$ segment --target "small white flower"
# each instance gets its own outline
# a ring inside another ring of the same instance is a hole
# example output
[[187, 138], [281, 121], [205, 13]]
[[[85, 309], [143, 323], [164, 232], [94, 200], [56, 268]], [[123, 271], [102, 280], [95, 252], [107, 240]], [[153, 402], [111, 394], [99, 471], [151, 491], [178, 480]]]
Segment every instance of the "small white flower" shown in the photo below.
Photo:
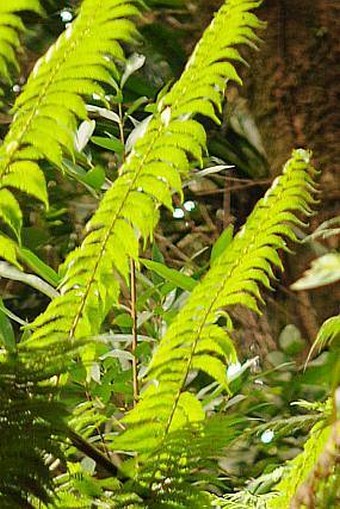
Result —
[[261, 440], [264, 444], [268, 444], [273, 440], [274, 436], [274, 432], [270, 429], [264, 431], [261, 436]]

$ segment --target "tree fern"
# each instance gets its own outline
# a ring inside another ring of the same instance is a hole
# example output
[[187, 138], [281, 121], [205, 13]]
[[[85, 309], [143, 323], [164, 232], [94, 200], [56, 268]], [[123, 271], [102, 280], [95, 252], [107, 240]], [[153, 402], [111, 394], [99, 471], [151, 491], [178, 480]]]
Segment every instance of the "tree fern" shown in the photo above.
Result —
[[[77, 120], [87, 117], [84, 97], [95, 93], [104, 97], [104, 84], [113, 86], [118, 73], [115, 61], [125, 59], [119, 42], [132, 40], [136, 33], [134, 25], [128, 18], [139, 13], [136, 5], [140, 2], [132, 0], [83, 0], [79, 15], [41, 59], [36, 64], [23, 92], [18, 98], [14, 106], [14, 120], [0, 150], [0, 216], [18, 237], [22, 221], [22, 213], [13, 192], [14, 189], [23, 191], [37, 198], [47, 205], [48, 200], [44, 176], [40, 168], [39, 160], [46, 159], [61, 169], [63, 153], [73, 154]], [[15, 262], [15, 248], [8, 238], [0, 236], [0, 256], [11, 262]], [[37, 2], [20, 2], [15, 0], [13, 5], [30, 6], [38, 6]]]
[[[145, 461], [149, 462], [155, 451], [160, 450], [168, 435], [188, 423], [202, 421], [205, 416], [195, 396], [185, 387], [191, 370], [203, 370], [228, 390], [228, 384], [225, 363], [233, 362], [236, 356], [230, 334], [232, 328], [231, 321], [226, 309], [238, 303], [259, 313], [257, 301], [261, 301], [260, 286], [270, 288], [270, 279], [273, 275], [272, 266], [283, 268], [277, 251], [280, 247], [286, 249], [285, 238], [296, 240], [292, 225], [301, 223], [294, 212], [310, 214], [309, 204], [313, 201], [312, 194], [315, 171], [310, 163], [310, 154], [298, 149], [284, 168], [283, 175], [276, 180], [263, 199], [259, 201], [247, 222], [225, 251], [217, 260], [200, 284], [195, 288], [186, 304], [169, 328], [152, 359], [146, 380], [147, 386], [138, 405], [123, 420], [130, 428], [113, 442], [116, 448], [140, 452], [139, 465]], [[217, 320], [222, 314], [226, 319], [226, 327], [218, 327]]]
[[[95, 334], [112, 303], [117, 301], [119, 291], [118, 284], [112, 274], [113, 268], [126, 278], [129, 271], [129, 258], [137, 260], [139, 238], [146, 240], [151, 237], [159, 216], [159, 206], [164, 205], [171, 208], [171, 196], [174, 191], [181, 192], [181, 174], [188, 172], [190, 159], [200, 159], [205, 148], [206, 136], [203, 128], [193, 117], [198, 113], [209, 116], [217, 120], [216, 113], [220, 108], [226, 81], [230, 79], [240, 81], [234, 67], [228, 60], [242, 60], [238, 51], [232, 47], [241, 43], [252, 44], [256, 39], [253, 30], [260, 23], [249, 11], [260, 4], [254, 1], [230, 0], [220, 10], [198, 45], [181, 78], [169, 93], [158, 103], [157, 112], [149, 123], [146, 132], [136, 144], [120, 170], [120, 175], [106, 194], [94, 216], [87, 226], [87, 235], [82, 245], [67, 258], [63, 269], [62, 296], [54, 300], [45, 313], [35, 321], [32, 341], [53, 341], [66, 335], [71, 339]], [[198, 77], [203, 86], [197, 87]]]

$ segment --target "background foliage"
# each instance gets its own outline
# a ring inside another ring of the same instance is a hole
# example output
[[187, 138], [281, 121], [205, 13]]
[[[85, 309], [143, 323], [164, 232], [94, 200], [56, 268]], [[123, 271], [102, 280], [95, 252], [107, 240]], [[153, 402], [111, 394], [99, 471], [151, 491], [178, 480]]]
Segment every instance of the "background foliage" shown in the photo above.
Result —
[[[317, 174], [306, 150], [295, 151], [277, 181], [277, 160], [288, 159], [290, 145], [273, 154], [268, 148], [271, 139], [258, 111], [262, 102], [251, 94], [258, 80], [245, 71], [243, 57], [253, 64], [254, 45], [266, 46], [257, 36], [267, 37], [253, 11], [260, 2], [229, 0], [221, 9], [186, 65], [187, 58], [218, 5], [177, 0], [140, 2], [120, 0], [69, 2], [14, 0], [0, 7], [0, 69], [2, 94], [0, 168], [1, 263], [0, 339], [1, 343], [0, 507], [248, 507], [337, 507], [338, 501], [339, 410], [337, 406], [339, 321], [333, 301], [325, 307], [317, 300], [339, 281], [339, 261], [336, 246], [339, 218], [313, 219], [308, 233], [304, 222], [318, 206], [315, 200]], [[324, 187], [325, 173], [336, 181], [325, 160], [321, 181]], [[245, 80], [249, 103], [242, 97], [240, 75]], [[314, 259], [309, 271], [300, 278], [308, 260]], [[283, 280], [279, 273], [285, 264], [288, 270]]]

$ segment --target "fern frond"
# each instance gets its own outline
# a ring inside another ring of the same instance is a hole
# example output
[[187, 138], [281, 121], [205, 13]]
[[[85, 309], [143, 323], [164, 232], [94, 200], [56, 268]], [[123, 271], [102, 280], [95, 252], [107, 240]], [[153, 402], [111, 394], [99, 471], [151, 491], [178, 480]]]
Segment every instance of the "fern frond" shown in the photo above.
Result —
[[[305, 481], [298, 487], [297, 491], [290, 502], [291, 509], [300, 509], [305, 506], [316, 507], [321, 509], [325, 509], [338, 506], [340, 499], [340, 488], [339, 484], [340, 478], [340, 467], [339, 463], [340, 455], [340, 421], [338, 420], [332, 425], [329, 438], [324, 448], [312, 470]], [[302, 464], [305, 471], [309, 458]], [[288, 477], [294, 473], [294, 464], [293, 471], [289, 472]], [[306, 456], [306, 449], [302, 454]]]
[[[144, 136], [139, 139], [120, 171], [120, 175], [105, 195], [96, 213], [87, 226], [88, 234], [81, 246], [67, 257], [64, 267], [64, 276], [61, 288], [62, 296], [54, 300], [44, 314], [35, 321], [32, 341], [54, 341], [66, 336], [72, 339], [96, 334], [109, 308], [118, 298], [119, 291], [118, 284], [113, 276], [113, 270], [117, 271], [126, 279], [128, 275], [130, 258], [137, 260], [139, 248], [139, 238], [146, 240], [151, 236], [158, 221], [160, 205], [171, 207], [173, 191], [181, 192], [181, 175], [189, 170], [189, 160], [193, 158], [200, 159], [206, 145], [206, 134], [202, 126], [193, 117], [198, 113], [216, 117], [215, 110], [216, 101], [221, 106], [226, 80], [238, 79], [235, 69], [228, 59], [239, 59], [239, 54], [232, 46], [252, 41], [255, 37], [252, 28], [260, 24], [254, 16], [248, 12], [260, 3], [255, 1], [230, 0], [221, 9], [204, 35], [177, 84], [158, 104], [158, 111], [149, 123]], [[198, 73], [205, 86], [197, 95]]]
[[[39, 160], [46, 159], [58, 167], [62, 165], [62, 154], [66, 152], [72, 155], [74, 151], [74, 143], [77, 121], [87, 117], [84, 97], [95, 93], [104, 96], [103, 84], [114, 85], [118, 72], [115, 61], [125, 59], [120, 42], [131, 41], [137, 32], [129, 17], [140, 14], [138, 8], [139, 0], [84, 0], [78, 16], [42, 58], [36, 64], [22, 93], [18, 98], [14, 106], [15, 115], [10, 129], [0, 149], [0, 186], [3, 192], [11, 193], [12, 211], [12, 222], [5, 213], [1, 212], [2, 220], [12, 228], [15, 219], [15, 234], [20, 227], [22, 219], [19, 206], [12, 190], [24, 191], [47, 205], [48, 200], [45, 179], [39, 165]], [[29, 6], [31, 2], [14, 0], [13, 5]], [[0, 255], [6, 258], [6, 254], [0, 245]], [[38, 2], [31, 1], [33, 7]]]
[[[42, 10], [39, 0], [13, 0], [5, 2], [1, 2], [0, 7], [0, 81], [11, 82], [11, 68], [18, 70], [19, 66], [16, 56], [18, 48], [20, 47], [20, 33], [24, 31], [25, 28], [19, 15], [24, 11], [31, 11], [41, 14]], [[0, 96], [1, 94], [1, 87], [0, 89]]]
[[[76, 348], [67, 341], [53, 345], [47, 352], [45, 348], [31, 348], [23, 343], [17, 351], [5, 356], [0, 351], [0, 433], [1, 437], [0, 456], [0, 507], [4, 509], [30, 508], [37, 507], [32, 500], [38, 500], [47, 504], [51, 501], [53, 506], [52, 495], [60, 480], [54, 480], [46, 457], [66, 463], [66, 453], [81, 452], [89, 457], [113, 476], [117, 476], [117, 467], [93, 444], [69, 427], [74, 423], [68, 420], [68, 411], [65, 402], [57, 401], [55, 397], [60, 391], [56, 385], [51, 384], [51, 379], [58, 379], [73, 367], [75, 355], [80, 355], [82, 345], [79, 341]], [[94, 415], [90, 417], [91, 427], [87, 421], [92, 407], [76, 421], [79, 429], [86, 435], [95, 424], [99, 425], [100, 419]], [[70, 442], [72, 447], [65, 448], [66, 442]], [[91, 507], [90, 499], [86, 497], [89, 507]], [[117, 486], [118, 481], [114, 484], [114, 478], [110, 483]], [[58, 507], [72, 507], [70, 504]], [[78, 409], [80, 413], [84, 407]]]
[[[287, 463], [283, 470], [282, 479], [274, 488], [278, 495], [268, 502], [268, 509], [280, 509], [286, 507], [291, 507], [297, 509], [306, 504], [310, 503], [314, 505], [314, 497], [317, 497], [317, 485], [322, 479], [321, 473], [326, 466], [321, 457], [327, 451], [331, 460], [329, 470], [323, 474], [325, 478], [329, 480], [329, 476], [335, 473], [336, 463], [336, 457], [339, 451], [339, 422], [336, 422], [333, 426], [327, 425], [324, 421], [314, 426], [306, 443], [303, 452], [298, 455], [295, 459]], [[316, 482], [310, 492], [303, 490], [302, 485], [313, 484], [314, 476]], [[319, 465], [319, 460], [321, 464], [320, 471], [315, 475]], [[295, 503], [290, 504], [295, 498]], [[323, 507], [330, 507], [330, 505], [322, 506]], [[317, 507], [322, 507], [318, 503]]]
[[55, 388], [45, 383], [52, 376], [59, 375], [66, 370], [67, 360], [70, 356], [70, 344], [65, 349], [65, 343], [53, 351], [55, 364], [47, 362], [51, 359], [45, 352], [38, 349], [23, 349], [19, 356], [15, 354], [0, 359], [0, 433], [1, 437], [0, 456], [0, 508], [10, 508], [33, 507], [28, 501], [28, 496], [32, 496], [45, 503], [49, 501], [53, 485], [48, 466], [45, 461], [47, 453], [56, 458], [63, 458], [60, 442], [66, 435], [66, 405], [52, 400], [51, 396], [55, 393]]
[[273, 494], [254, 494], [246, 489], [233, 494], [229, 495], [224, 498], [218, 498], [215, 505], [223, 509], [267, 509], [267, 502], [273, 499]]
[[113, 478], [99, 479], [90, 476], [82, 467], [80, 463], [67, 463], [67, 472], [57, 477], [55, 482], [57, 486], [55, 493], [55, 497], [49, 508], [57, 509], [91, 509], [95, 507], [102, 509], [116, 508], [112, 501], [114, 493], [120, 488], [120, 484], [118, 480]]
[[151, 508], [175, 507], [179, 509], [192, 508], [211, 508], [211, 503], [208, 488], [218, 484], [218, 464], [217, 460], [225, 455], [225, 450], [241, 433], [245, 423], [240, 419], [224, 416], [215, 416], [205, 420], [202, 424], [198, 423], [183, 427], [169, 434], [161, 447], [140, 471], [138, 477], [139, 489], [149, 490], [151, 503], [147, 506]]
[[239, 303], [259, 313], [260, 286], [269, 287], [269, 280], [272, 275], [272, 265], [282, 269], [277, 249], [286, 248], [285, 238], [296, 239], [292, 226], [300, 223], [296, 213], [310, 214], [313, 188], [313, 178], [316, 173], [310, 162], [310, 154], [302, 150], [297, 150], [285, 166], [282, 176], [276, 179], [269, 191], [258, 203], [246, 223], [225, 251], [216, 261], [201, 283], [195, 287], [186, 304], [169, 328], [152, 359], [146, 380], [148, 384], [138, 405], [123, 420], [129, 426], [128, 430], [115, 440], [114, 445], [117, 449], [136, 450], [147, 457], [160, 447], [169, 433], [182, 427], [183, 423], [203, 421], [203, 411], [194, 395], [185, 389], [188, 376], [192, 370], [203, 370], [228, 390], [228, 385], [225, 364], [234, 361], [236, 356], [230, 335], [231, 320], [228, 316], [228, 329], [224, 329], [216, 324], [220, 314], [227, 316], [226, 309]]
[[269, 429], [273, 432], [276, 439], [279, 437], [285, 437], [290, 436], [297, 432], [308, 432], [312, 427], [314, 425], [324, 417], [320, 412], [316, 413], [312, 413], [277, 419], [273, 419], [268, 423], [262, 424], [254, 428], [251, 432], [252, 435], [260, 435]]

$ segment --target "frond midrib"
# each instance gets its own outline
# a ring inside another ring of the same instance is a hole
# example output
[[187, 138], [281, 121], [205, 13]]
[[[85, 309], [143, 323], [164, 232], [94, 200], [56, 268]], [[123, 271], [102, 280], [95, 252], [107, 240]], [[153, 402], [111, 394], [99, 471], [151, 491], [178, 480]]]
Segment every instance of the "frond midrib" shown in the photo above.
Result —
[[143, 169], [143, 165], [161, 134], [164, 128], [163, 124], [161, 124], [155, 133], [152, 142], [140, 161], [129, 187], [122, 199], [119, 207], [111, 222], [103, 239], [91, 276], [85, 289], [84, 294], [74, 318], [70, 331], [69, 340], [74, 339], [79, 321], [80, 320], [92, 287], [96, 280], [96, 276], [100, 263], [100, 262], [104, 255], [106, 247], [116, 223], [119, 220], [121, 212], [123, 211], [130, 194], [134, 191], [136, 183]]
[[[200, 336], [200, 335], [203, 330], [219, 296], [223, 291], [235, 273], [242, 265], [242, 261], [244, 257], [248, 256], [256, 244], [257, 238], [256, 229], [252, 234], [247, 245], [243, 247], [242, 256], [234, 260], [233, 268], [231, 266], [221, 284], [219, 284], [215, 291], [213, 298], [210, 303], [208, 308], [205, 307], [205, 312], [201, 319], [199, 327], [195, 333], [195, 337], [188, 357], [186, 368], [181, 379], [178, 383], [178, 388], [174, 397], [174, 402], [170, 412], [161, 437], [159, 438], [161, 444], [164, 441], [171, 428], [172, 423], [176, 413], [185, 382], [190, 371], [192, 363]], [[268, 223], [272, 228], [272, 220], [266, 215], [264, 220], [261, 224], [261, 229], [266, 230], [266, 226]], [[285, 187], [282, 186], [277, 194], [272, 195], [279, 200], [283, 199], [285, 194]], [[234, 242], [238, 239], [241, 232], [240, 231]], [[212, 268], [211, 277], [214, 271]], [[290, 178], [287, 182], [291, 182]], [[269, 193], [272, 192], [270, 188]]]

